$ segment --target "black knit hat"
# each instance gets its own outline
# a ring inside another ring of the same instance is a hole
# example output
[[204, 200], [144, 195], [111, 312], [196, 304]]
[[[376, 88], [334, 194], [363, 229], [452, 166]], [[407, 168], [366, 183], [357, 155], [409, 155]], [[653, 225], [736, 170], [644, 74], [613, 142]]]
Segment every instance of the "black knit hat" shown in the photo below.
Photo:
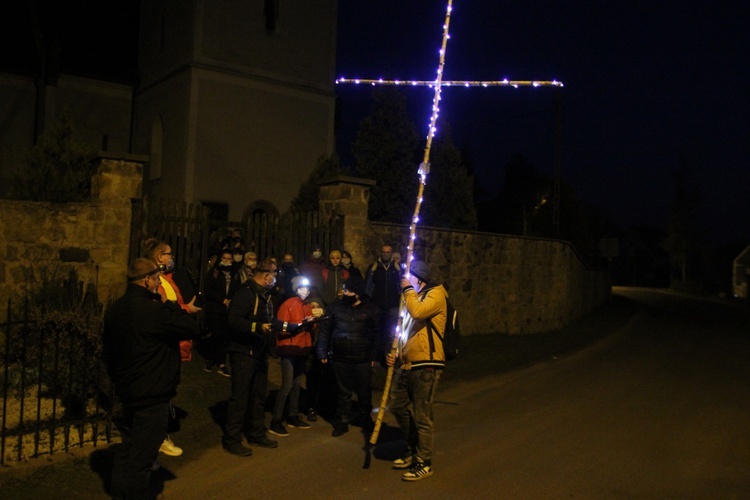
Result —
[[417, 278], [421, 281], [429, 284], [432, 278], [431, 271], [429, 267], [425, 262], [421, 261], [413, 261], [410, 266], [409, 273]]

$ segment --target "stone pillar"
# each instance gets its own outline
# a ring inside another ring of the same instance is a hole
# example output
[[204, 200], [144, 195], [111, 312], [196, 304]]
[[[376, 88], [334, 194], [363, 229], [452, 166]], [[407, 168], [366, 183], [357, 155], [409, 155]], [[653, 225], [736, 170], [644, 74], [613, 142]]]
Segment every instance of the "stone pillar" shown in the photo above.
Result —
[[367, 264], [368, 254], [366, 246], [366, 237], [369, 227], [368, 214], [369, 192], [371, 187], [375, 185], [375, 180], [343, 176], [338, 176], [320, 184], [319, 203], [319, 210], [325, 214], [330, 214], [334, 211], [344, 216], [343, 245], [344, 249], [351, 252], [353, 261], [358, 265], [363, 272], [362, 266]]
[[90, 243], [92, 259], [98, 266], [98, 293], [100, 302], [104, 303], [112, 297], [116, 298], [123, 293], [126, 283], [125, 278], [129, 262], [132, 213], [132, 200], [142, 198], [143, 166], [148, 160], [148, 156], [126, 154], [114, 155], [107, 152], [100, 152], [99, 165], [96, 173], [92, 179], [92, 208], [97, 214], [93, 219], [93, 230], [96, 240]]
[[101, 152], [98, 159], [99, 163], [97, 171], [92, 180], [92, 199], [110, 203], [123, 203], [129, 205], [130, 199], [142, 197], [142, 180], [144, 164], [148, 161], [148, 156], [133, 155], [106, 156], [108, 152]]

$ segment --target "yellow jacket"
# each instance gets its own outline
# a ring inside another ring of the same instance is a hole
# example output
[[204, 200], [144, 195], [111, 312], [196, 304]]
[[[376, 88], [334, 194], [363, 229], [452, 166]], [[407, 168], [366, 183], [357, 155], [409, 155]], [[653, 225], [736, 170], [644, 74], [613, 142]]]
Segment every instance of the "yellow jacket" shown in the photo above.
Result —
[[[448, 293], [442, 285], [426, 286], [418, 294], [411, 285], [403, 290], [403, 294], [407, 313], [403, 319], [398, 349], [398, 353], [405, 370], [428, 367], [443, 368], [445, 364], [445, 357], [442, 342], [436, 333], [442, 333], [445, 327]], [[427, 330], [427, 319], [432, 325], [432, 334]]]

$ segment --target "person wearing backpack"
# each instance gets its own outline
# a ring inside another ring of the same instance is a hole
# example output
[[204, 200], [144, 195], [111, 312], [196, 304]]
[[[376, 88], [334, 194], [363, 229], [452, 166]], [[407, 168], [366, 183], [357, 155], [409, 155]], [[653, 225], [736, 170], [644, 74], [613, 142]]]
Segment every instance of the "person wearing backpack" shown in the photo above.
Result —
[[417, 481], [433, 476], [432, 462], [434, 429], [433, 424], [433, 403], [437, 386], [443, 371], [446, 359], [438, 332], [445, 331], [448, 293], [442, 285], [432, 283], [432, 274], [428, 265], [422, 261], [413, 261], [408, 274], [400, 281], [407, 314], [404, 316], [396, 354], [389, 353], [386, 358], [387, 365], [394, 367], [390, 409], [397, 421], [406, 441], [407, 453], [393, 462], [393, 469], [409, 469], [401, 476], [404, 481]]

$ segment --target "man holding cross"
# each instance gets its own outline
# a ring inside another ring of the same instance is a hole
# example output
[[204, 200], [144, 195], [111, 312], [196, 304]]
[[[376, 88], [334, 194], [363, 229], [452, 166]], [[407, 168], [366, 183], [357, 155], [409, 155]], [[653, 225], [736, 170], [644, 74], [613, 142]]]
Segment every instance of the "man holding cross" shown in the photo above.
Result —
[[[410, 469], [401, 476], [404, 481], [418, 481], [432, 476], [432, 454], [434, 433], [432, 408], [436, 390], [445, 364], [445, 357], [441, 341], [435, 333], [444, 331], [446, 322], [447, 293], [443, 285], [432, 284], [432, 276], [429, 266], [421, 261], [413, 261], [410, 267], [409, 274], [402, 279], [401, 285], [407, 314], [403, 319], [402, 332], [399, 339], [397, 354], [389, 353], [386, 358], [387, 366], [395, 366], [391, 395], [392, 399], [390, 408], [397, 421], [406, 441], [407, 453], [393, 462], [393, 469]], [[428, 321], [434, 328], [427, 329]]]

